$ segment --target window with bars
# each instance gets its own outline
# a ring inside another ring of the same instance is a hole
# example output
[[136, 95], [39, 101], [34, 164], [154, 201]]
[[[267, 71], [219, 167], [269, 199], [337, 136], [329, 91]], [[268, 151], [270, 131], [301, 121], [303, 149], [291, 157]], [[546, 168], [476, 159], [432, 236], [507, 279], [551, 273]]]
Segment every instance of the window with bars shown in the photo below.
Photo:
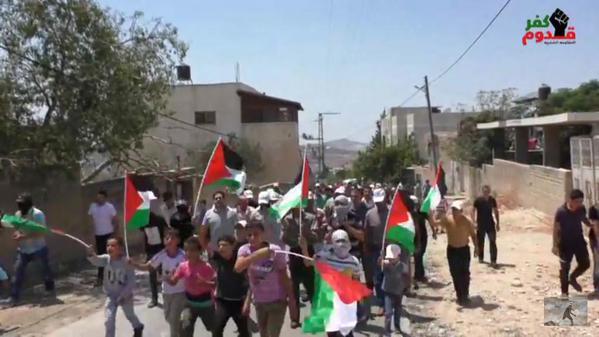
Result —
[[196, 125], [205, 124], [215, 124], [215, 111], [195, 111], [195, 123]]

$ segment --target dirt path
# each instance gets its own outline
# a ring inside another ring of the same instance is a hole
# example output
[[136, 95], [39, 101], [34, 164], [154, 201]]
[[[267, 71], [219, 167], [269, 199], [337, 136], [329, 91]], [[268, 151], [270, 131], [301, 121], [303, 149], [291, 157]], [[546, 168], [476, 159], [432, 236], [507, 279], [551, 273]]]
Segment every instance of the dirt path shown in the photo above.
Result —
[[[455, 294], [449, 273], [445, 251], [447, 238], [443, 235], [435, 241], [429, 242], [428, 256], [431, 284], [417, 291], [418, 298], [426, 300], [420, 302], [424, 307], [414, 308], [435, 320], [429, 323], [416, 324], [413, 335], [432, 336], [436, 335], [461, 336], [596, 336], [599, 330], [599, 300], [588, 299], [588, 326], [571, 328], [543, 326], [544, 318], [544, 297], [560, 295], [558, 274], [559, 270], [559, 261], [550, 253], [551, 239], [549, 220], [538, 212], [520, 209], [502, 212], [502, 229], [498, 236], [498, 261], [501, 267], [497, 270], [493, 269], [487, 264], [479, 264], [475, 258], [471, 265], [472, 281], [470, 291], [472, 299], [475, 304], [471, 310], [458, 307], [455, 302]], [[582, 295], [589, 295], [592, 290], [591, 269], [579, 280], [585, 291]], [[430, 324], [441, 327], [431, 332]], [[489, 256], [487, 244], [485, 256], [488, 262]], [[575, 291], [571, 289], [571, 295], [575, 295]]]

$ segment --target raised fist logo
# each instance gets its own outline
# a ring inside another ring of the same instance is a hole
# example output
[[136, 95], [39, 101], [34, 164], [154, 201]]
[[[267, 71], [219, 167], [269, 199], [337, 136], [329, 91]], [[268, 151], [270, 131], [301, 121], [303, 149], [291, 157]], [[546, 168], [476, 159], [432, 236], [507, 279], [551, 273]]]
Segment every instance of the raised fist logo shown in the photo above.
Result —
[[568, 25], [569, 18], [563, 11], [558, 8], [557, 8], [551, 16], [550, 18], [550, 22], [553, 26], [555, 30], [554, 32], [554, 36], [557, 37], [561, 37], [565, 36], [565, 32]]

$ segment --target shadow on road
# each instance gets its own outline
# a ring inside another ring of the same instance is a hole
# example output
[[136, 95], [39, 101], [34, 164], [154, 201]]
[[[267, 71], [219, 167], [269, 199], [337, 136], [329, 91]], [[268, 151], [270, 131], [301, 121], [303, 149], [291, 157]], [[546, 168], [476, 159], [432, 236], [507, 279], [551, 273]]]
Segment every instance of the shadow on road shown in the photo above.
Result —
[[485, 311], [492, 311], [500, 307], [498, 304], [492, 303], [485, 303], [483, 298], [480, 296], [474, 296], [470, 298], [471, 302], [470, 304], [466, 306], [460, 307], [457, 310], [461, 312], [464, 309], [475, 309], [480, 308], [484, 310]]
[[403, 315], [401, 316], [407, 317], [412, 324], [423, 323], [429, 323], [436, 320], [438, 318], [432, 317], [424, 316], [409, 312], [404, 309], [403, 311]]
[[421, 300], [434, 301], [441, 301], [445, 298], [442, 296], [433, 296], [421, 294], [416, 294], [413, 298]]
[[354, 335], [359, 336], [359, 335], [364, 336], [372, 336], [369, 334], [373, 334], [375, 336], [382, 336], [384, 333], [384, 328], [383, 326], [373, 325], [369, 323], [366, 324], [362, 325], [361, 325], [354, 330]]

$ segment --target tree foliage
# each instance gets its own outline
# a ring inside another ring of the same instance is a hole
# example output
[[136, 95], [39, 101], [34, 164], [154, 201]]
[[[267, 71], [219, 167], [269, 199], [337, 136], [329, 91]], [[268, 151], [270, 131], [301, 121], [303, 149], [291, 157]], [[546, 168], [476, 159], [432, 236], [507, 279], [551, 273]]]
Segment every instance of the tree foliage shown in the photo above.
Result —
[[357, 178], [362, 178], [372, 181], [380, 181], [396, 183], [400, 181], [404, 170], [408, 167], [420, 163], [417, 146], [410, 138], [400, 142], [396, 145], [383, 146], [380, 142], [380, 136], [375, 135], [366, 150], [359, 152], [357, 159], [353, 162], [353, 175]]
[[490, 162], [492, 158], [493, 138], [493, 131], [489, 130], [477, 130], [477, 124], [480, 123], [490, 122], [498, 119], [495, 113], [487, 111], [473, 117], [467, 117], [461, 122], [457, 137], [448, 144], [448, 153], [454, 160], [466, 162], [474, 166], [480, 166], [486, 162]]
[[168, 93], [173, 82], [174, 66], [185, 56], [186, 46], [178, 38], [176, 28], [159, 20], [144, 21], [143, 13], [137, 12], [130, 17], [104, 9], [92, 0], [51, 0], [29, 1], [5, 0], [0, 3], [0, 117], [0, 157], [23, 166], [41, 168], [55, 167], [68, 170], [75, 170], [88, 154], [99, 153], [108, 156], [116, 162], [126, 162], [128, 155], [141, 147], [143, 134], [156, 123], [158, 115], [164, 111]]
[[551, 94], [547, 101], [541, 102], [539, 105], [539, 115], [548, 115], [569, 112], [588, 112], [599, 111], [599, 80], [596, 79], [582, 84], [577, 89], [561, 89]]

